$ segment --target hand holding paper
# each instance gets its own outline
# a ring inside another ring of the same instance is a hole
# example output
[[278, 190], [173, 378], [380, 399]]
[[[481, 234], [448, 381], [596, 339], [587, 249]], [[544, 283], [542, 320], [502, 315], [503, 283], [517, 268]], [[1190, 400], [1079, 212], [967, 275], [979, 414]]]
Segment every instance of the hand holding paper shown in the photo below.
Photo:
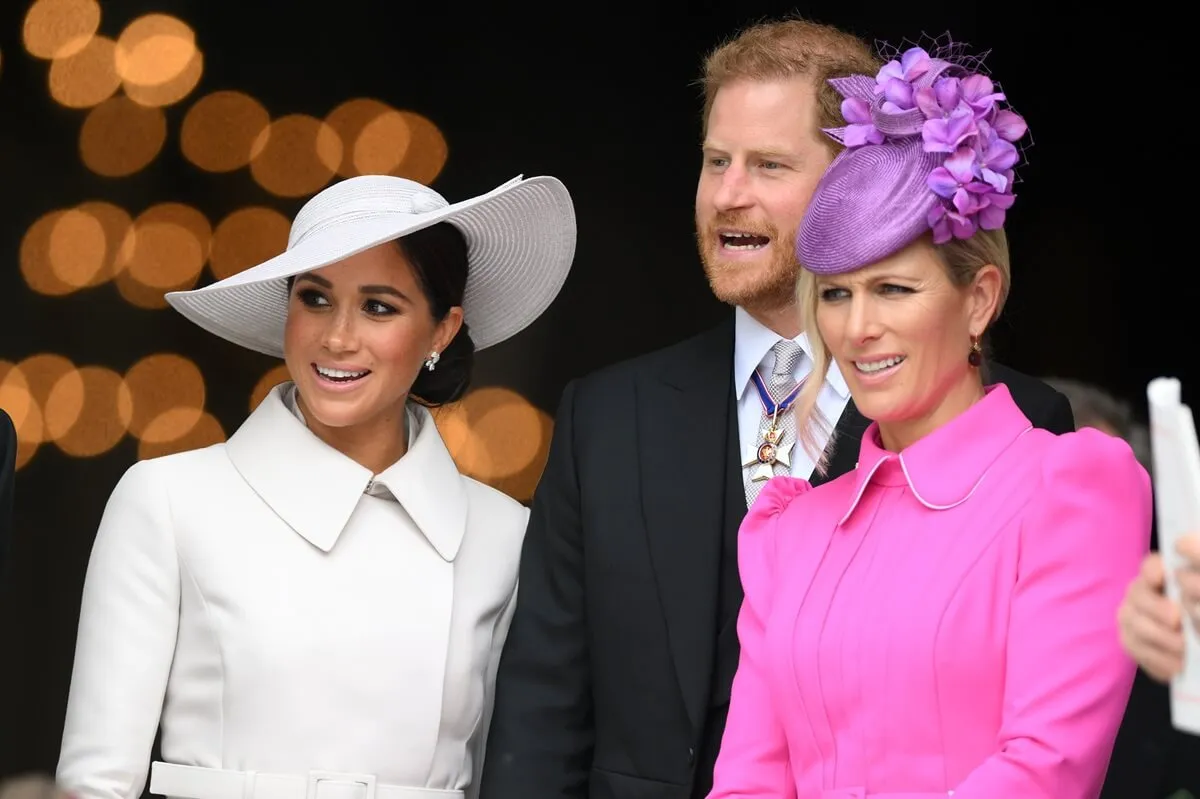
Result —
[[1137, 578], [1130, 584], [1120, 610], [1119, 621], [1122, 646], [1149, 676], [1162, 683], [1168, 682], [1183, 669], [1184, 640], [1179, 604], [1165, 595], [1166, 574], [1161, 553], [1153, 552], [1145, 556]]
[[[1200, 451], [1192, 412], [1181, 400], [1181, 387], [1178, 379], [1158, 378], [1150, 382], [1147, 391], [1152, 438], [1155, 492], [1160, 550], [1162, 554], [1167, 596], [1179, 604], [1194, 621], [1200, 622], [1200, 571], [1194, 571], [1195, 564], [1183, 555], [1197, 542], [1184, 542], [1185, 537], [1200, 531]], [[1182, 668], [1171, 680], [1171, 708], [1173, 725], [1178, 729], [1200, 735], [1200, 623], [1182, 624], [1183, 650]], [[1130, 592], [1132, 597], [1138, 589], [1136, 583]]]

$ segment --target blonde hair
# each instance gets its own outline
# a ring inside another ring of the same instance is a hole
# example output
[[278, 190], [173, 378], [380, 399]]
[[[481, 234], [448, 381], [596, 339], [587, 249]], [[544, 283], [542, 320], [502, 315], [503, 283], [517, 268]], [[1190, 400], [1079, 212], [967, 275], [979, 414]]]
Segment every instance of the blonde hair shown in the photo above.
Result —
[[[701, 82], [704, 92], [703, 124], [706, 129], [714, 97], [723, 85], [739, 79], [762, 81], [807, 76], [813, 80], [817, 92], [819, 129], [845, 125], [841, 112], [842, 96], [827, 83], [830, 78], [856, 74], [875, 75], [883, 64], [861, 38], [837, 28], [796, 17], [790, 17], [777, 21], [761, 22], [745, 29], [713, 50], [704, 61]], [[814, 130], [834, 153], [840, 151], [841, 144]]]
[[[829, 456], [836, 443], [831, 435], [828, 445], [823, 448], [818, 444], [818, 432], [832, 433], [832, 426], [817, 405], [824, 380], [815, 379], [818, 375], [823, 378], [832, 361], [832, 357], [816, 323], [816, 316], [819, 299], [816, 287], [816, 275], [801, 268], [797, 286], [798, 307], [805, 324], [813, 360], [813, 379], [807, 381], [796, 401], [794, 409], [800, 443], [816, 465], [816, 471], [822, 475], [826, 474]], [[953, 239], [941, 245], [933, 245], [931, 237], [926, 236], [943, 266], [952, 284], [962, 289], [971, 285], [979, 271], [986, 265], [995, 265], [1001, 274], [1000, 296], [988, 327], [999, 317], [1008, 295], [1011, 283], [1010, 258], [1006, 235], [1003, 229], [980, 230], [968, 239]]]

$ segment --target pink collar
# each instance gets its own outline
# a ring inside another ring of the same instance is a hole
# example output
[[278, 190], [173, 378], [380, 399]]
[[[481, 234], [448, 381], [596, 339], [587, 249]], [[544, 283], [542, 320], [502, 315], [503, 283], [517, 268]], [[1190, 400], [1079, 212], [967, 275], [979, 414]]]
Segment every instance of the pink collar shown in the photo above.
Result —
[[863, 434], [858, 462], [854, 474], [854, 490], [850, 506], [839, 524], [844, 524], [854, 512], [869, 484], [900, 486], [907, 485], [917, 500], [930, 510], [946, 510], [965, 502], [983, 482], [989, 469], [1009, 446], [1031, 429], [1032, 425], [1015, 403], [1004, 383], [985, 388], [985, 397], [958, 416], [897, 454], [881, 448], [878, 424], [873, 421]]

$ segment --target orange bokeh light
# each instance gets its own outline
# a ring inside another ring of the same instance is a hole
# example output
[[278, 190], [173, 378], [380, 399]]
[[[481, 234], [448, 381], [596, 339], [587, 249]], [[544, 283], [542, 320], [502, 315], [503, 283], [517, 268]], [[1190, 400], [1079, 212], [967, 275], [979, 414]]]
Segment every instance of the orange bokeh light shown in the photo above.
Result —
[[48, 75], [48, 85], [51, 96], [63, 106], [71, 108], [90, 108], [110, 98], [120, 86], [120, 79], [114, 66], [115, 41], [103, 36], [95, 36], [88, 39], [81, 48], [68, 55], [55, 57], [51, 64]]
[[448, 156], [448, 145], [442, 133], [434, 123], [422, 115], [408, 111], [398, 111], [399, 115], [409, 131], [410, 141], [401, 163], [390, 173], [428, 185], [433, 182], [444, 166]]
[[51, 258], [51, 250], [52, 240], [59, 221], [66, 212], [62, 210], [54, 210], [37, 219], [26, 232], [22, 239], [19, 251], [19, 262], [22, 275], [27, 285], [37, 293], [50, 296], [61, 296], [74, 292], [76, 288], [58, 277]]
[[120, 375], [108, 368], [97, 366], [84, 366], [75, 371], [79, 379], [60, 379], [53, 388], [46, 402], [47, 412], [67, 416], [70, 410], [77, 407], [81, 409], [76, 416], [75, 422], [55, 435], [55, 443], [64, 453], [76, 457], [93, 457], [111, 450], [125, 436], [132, 413], [132, 400], [128, 388]]
[[448, 146], [442, 133], [432, 121], [414, 112], [397, 110], [380, 100], [369, 98], [356, 98], [340, 104], [326, 117], [326, 123], [339, 135], [344, 147], [337, 169], [339, 176], [348, 177], [364, 174], [391, 174], [430, 184], [442, 170], [448, 155]]
[[36, 220], [23, 237], [19, 253], [20, 267], [27, 286], [40, 294], [58, 296], [105, 283], [114, 276], [122, 247], [132, 224], [127, 213], [118, 207], [105, 202], [89, 201], [71, 209], [54, 210]]
[[156, 86], [168, 83], [184, 73], [196, 52], [195, 35], [190, 26], [175, 17], [159, 13], [150, 13], [129, 22], [118, 38], [115, 63], [117, 72], [126, 85]]
[[255, 180], [267, 191], [283, 197], [301, 197], [317, 192], [330, 181], [342, 159], [343, 146], [340, 138], [329, 125], [313, 117], [302, 114], [292, 114], [276, 120], [257, 137], [252, 147], [251, 173]]
[[[371, 122], [382, 115], [395, 112], [390, 106], [378, 100], [370, 98], [357, 98], [345, 102], [336, 107], [326, 117], [326, 123], [336, 132], [343, 144], [343, 152], [336, 171], [341, 177], [352, 177], [363, 173], [355, 166], [355, 154], [360, 134]], [[406, 128], [402, 139], [395, 143], [398, 148], [406, 149], [410, 138]]]
[[198, 211], [188, 206], [176, 203], [162, 203], [147, 209], [134, 222], [122, 250], [116, 282], [119, 292], [130, 303], [143, 308], [158, 309], [167, 307], [165, 292], [194, 288], [207, 259], [211, 241], [211, 228], [207, 219]]
[[234, 91], [218, 91], [201, 98], [188, 111], [183, 120], [180, 136], [180, 143], [183, 154], [191, 163], [204, 170], [214, 172], [228, 172], [244, 167], [249, 163], [254, 142], [267, 128], [270, 123], [269, 113], [259, 102], [246, 94]]
[[354, 142], [352, 157], [354, 168], [357, 174], [391, 174], [402, 167], [412, 143], [412, 133], [403, 114], [393, 110], [389, 110], [377, 116], [365, 125]]
[[15, 456], [17, 470], [22, 468], [35, 454], [43, 438], [43, 424], [41, 410], [32, 393], [28, 379], [18, 365], [0, 359], [0, 405], [10, 417], [16, 430], [18, 446]]
[[534, 406], [518, 393], [499, 387], [487, 387], [472, 391], [461, 401], [434, 411], [435, 422], [459, 469], [465, 474], [523, 501], [530, 498], [545, 466], [553, 424], [549, 415]]
[[[31, 401], [42, 409], [42, 425], [40, 440], [44, 442], [53, 442], [75, 425], [82, 410], [82, 383], [74, 364], [62, 355], [43, 353], [26, 358], [17, 365], [26, 381]], [[52, 405], [49, 401], [57, 386], [63, 381], [79, 383], [77, 394], [80, 401], [74, 404], [69, 403]]]
[[290, 221], [277, 211], [266, 207], [254, 206], [240, 209], [232, 213], [219, 223], [213, 233], [213, 242], [210, 260], [210, 270], [219, 281], [281, 253], [286, 249], [290, 228]]
[[104, 227], [95, 216], [77, 209], [70, 209], [57, 216], [50, 236], [48, 257], [50, 266], [58, 280], [73, 290], [89, 285], [103, 269], [106, 251], [106, 239]]
[[181, 355], [164, 353], [149, 356], [137, 362], [127, 371], [124, 379], [130, 391], [133, 403], [128, 432], [144, 441], [155, 444], [169, 443], [185, 437], [200, 420], [206, 399], [206, 392], [203, 377], [196, 364]]
[[267, 372], [258, 382], [252, 391], [249, 406], [249, 411], [253, 412], [274, 387], [292, 379], [287, 369], [286, 364], [280, 363]]
[[95, 0], [36, 0], [26, 13], [23, 24], [23, 40], [26, 50], [36, 58], [47, 59], [69, 57], [83, 48], [99, 28], [101, 13], [100, 4]]
[[172, 105], [183, 99], [194, 90], [203, 75], [204, 59], [201, 51], [195, 50], [185, 69], [169, 81], [151, 85], [144, 85], [125, 82], [125, 92], [130, 98], [141, 105], [156, 107]]
[[218, 421], [203, 409], [206, 393], [202, 375], [194, 362], [178, 354], [164, 353], [148, 356], [132, 366], [123, 377], [109, 368], [98, 366], [76, 367], [67, 357], [52, 353], [39, 353], [16, 364], [0, 360], [0, 404], [12, 418], [19, 435], [18, 469], [28, 463], [41, 444], [54, 443], [65, 454], [75, 457], [93, 457], [112, 450], [128, 432], [139, 439], [139, 457], [148, 457], [224, 441], [224, 432]]
[[205, 447], [225, 441], [225, 433], [219, 421], [207, 412], [201, 413], [185, 435], [179, 438], [167, 439], [163, 431], [179, 429], [181, 425], [179, 419], [186, 415], [190, 421], [190, 415], [183, 414], [181, 409], [176, 409], [156, 418], [147, 430], [147, 436], [139, 441], [138, 458], [142, 460]]
[[166, 120], [162, 110], [141, 105], [124, 96], [118, 95], [103, 102], [89, 112], [80, 133], [80, 155], [90, 170], [107, 177], [124, 177], [143, 169], [159, 154], [166, 139]]

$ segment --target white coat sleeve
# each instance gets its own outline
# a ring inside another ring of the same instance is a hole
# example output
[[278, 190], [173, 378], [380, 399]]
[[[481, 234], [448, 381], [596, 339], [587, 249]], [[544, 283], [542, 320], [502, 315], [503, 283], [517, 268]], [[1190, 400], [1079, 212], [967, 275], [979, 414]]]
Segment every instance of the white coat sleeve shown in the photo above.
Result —
[[[514, 588], [502, 609], [493, 632], [489, 661], [484, 686], [484, 700], [481, 718], [470, 745], [472, 757], [472, 780], [465, 792], [465, 799], [479, 799], [480, 785], [486, 751], [486, 745], [494, 704], [496, 678], [502, 652], [514, 614], [519, 583], [514, 583]], [[523, 517], [527, 522], [528, 510]]]
[[118, 483], [107, 504], [94, 542], [84, 586], [75, 656], [57, 777], [63, 788], [79, 799], [138, 799], [145, 785], [155, 736], [158, 727], [175, 646], [180, 610], [180, 572], [164, 475], [159, 464], [151, 461], [134, 464]]

